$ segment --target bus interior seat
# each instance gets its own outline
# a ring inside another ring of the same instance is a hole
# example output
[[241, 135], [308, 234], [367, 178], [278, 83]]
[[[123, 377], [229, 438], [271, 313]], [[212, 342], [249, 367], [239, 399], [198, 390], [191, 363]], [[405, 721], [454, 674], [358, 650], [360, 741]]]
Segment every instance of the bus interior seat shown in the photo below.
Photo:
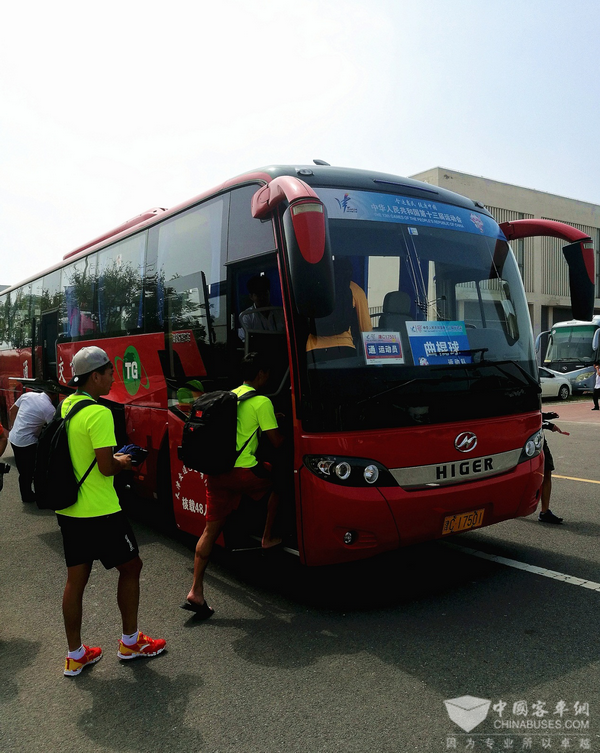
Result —
[[401, 291], [392, 291], [385, 294], [383, 305], [383, 310], [380, 316], [378, 325], [378, 329], [389, 331], [398, 331], [405, 332], [404, 324], [409, 321], [413, 321], [414, 318], [410, 311], [411, 299], [407, 292]]
[[412, 301], [410, 295], [403, 291], [392, 291], [385, 294], [383, 302], [383, 310], [380, 316], [377, 329], [390, 332], [399, 332], [401, 340], [406, 365], [412, 365], [412, 352], [409, 346], [406, 323], [415, 319], [410, 310]]

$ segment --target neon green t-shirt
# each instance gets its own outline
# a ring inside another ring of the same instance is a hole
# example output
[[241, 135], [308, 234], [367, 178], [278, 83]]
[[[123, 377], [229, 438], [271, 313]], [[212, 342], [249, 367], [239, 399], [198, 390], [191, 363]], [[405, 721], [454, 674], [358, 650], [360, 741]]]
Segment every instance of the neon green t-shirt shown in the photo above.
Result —
[[[278, 426], [271, 400], [264, 396], [259, 395], [238, 404], [237, 411], [237, 442], [236, 447], [238, 451], [259, 426], [259, 431], [254, 435], [236, 461], [235, 467], [250, 468], [255, 466], [258, 462], [255, 456], [258, 445], [260, 432], [276, 429]], [[233, 390], [234, 393], [240, 396], [253, 389], [245, 384]]]
[[[116, 441], [113, 418], [109, 408], [96, 404], [84, 408], [69, 420], [67, 427], [70, 454], [76, 477], [81, 479], [95, 458], [95, 449], [116, 446]], [[97, 463], [80, 487], [76, 503], [67, 508], [60, 510], [58, 514], [74, 517], [88, 518], [112, 514], [121, 510], [119, 500], [115, 490], [112, 476], [105, 476], [99, 471]], [[61, 408], [61, 416], [65, 416], [73, 405], [80, 400], [89, 399], [87, 395], [75, 395], [68, 396], [63, 402]]]

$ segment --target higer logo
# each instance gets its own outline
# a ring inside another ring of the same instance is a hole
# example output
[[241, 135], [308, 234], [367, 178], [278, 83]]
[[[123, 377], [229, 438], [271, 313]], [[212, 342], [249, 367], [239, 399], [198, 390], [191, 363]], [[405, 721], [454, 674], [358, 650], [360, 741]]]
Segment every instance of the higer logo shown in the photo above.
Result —
[[469, 732], [484, 721], [487, 716], [491, 704], [491, 700], [483, 699], [467, 695], [460, 697], [444, 701], [450, 719], [462, 729], [466, 732]]
[[471, 432], [463, 432], [456, 437], [454, 444], [455, 449], [459, 451], [464, 453], [472, 451], [477, 445], [477, 438], [475, 434]]

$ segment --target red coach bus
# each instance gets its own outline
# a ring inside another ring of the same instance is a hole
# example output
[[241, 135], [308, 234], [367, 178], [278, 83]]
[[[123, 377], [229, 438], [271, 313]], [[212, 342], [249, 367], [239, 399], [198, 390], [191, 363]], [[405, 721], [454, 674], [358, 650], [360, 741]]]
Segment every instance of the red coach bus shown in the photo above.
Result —
[[[148, 461], [134, 475], [136, 493], [172, 507], [178, 528], [199, 536], [204, 526], [204, 487], [199, 474], [186, 468], [177, 457], [185, 418], [176, 394], [190, 379], [201, 380], [206, 392], [239, 385], [238, 364], [246, 352], [268, 351], [273, 365], [267, 392], [284, 419], [289, 455], [278, 470], [286, 489], [281, 519], [287, 545], [307, 565], [343, 562], [534, 512], [542, 479], [540, 394], [531, 327], [523, 285], [508, 240], [535, 234], [563, 237], [569, 266], [574, 319], [591, 320], [594, 291], [594, 255], [591, 239], [568, 225], [544, 220], [524, 220], [499, 226], [483, 205], [440, 188], [396, 176], [318, 164], [304, 167], [271, 167], [247, 173], [171, 210], [151, 210], [65, 256], [63, 262], [0, 294], [0, 410], [2, 421], [21, 390], [56, 382], [65, 392], [75, 350], [92, 343], [105, 348], [115, 366], [115, 382], [108, 400], [119, 417], [124, 439], [149, 449]], [[248, 281], [262, 276], [263, 300], [248, 293]], [[263, 522], [248, 513], [246, 530], [259, 534]]]

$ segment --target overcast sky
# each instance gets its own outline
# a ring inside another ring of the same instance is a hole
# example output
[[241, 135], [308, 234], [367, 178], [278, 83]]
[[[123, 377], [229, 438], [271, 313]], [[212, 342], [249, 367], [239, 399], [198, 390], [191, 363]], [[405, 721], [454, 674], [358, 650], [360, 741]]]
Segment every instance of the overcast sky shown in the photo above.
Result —
[[34, 1], [3, 5], [0, 62], [0, 283], [13, 284], [58, 262], [65, 253], [152, 206], [170, 207], [248, 169], [274, 164], [307, 164], [317, 157], [339, 166], [364, 168], [407, 176], [437, 165], [600, 205], [599, 134], [599, 73], [600, 3], [596, 0], [286, 0], [104, 1], [100, 3]]

